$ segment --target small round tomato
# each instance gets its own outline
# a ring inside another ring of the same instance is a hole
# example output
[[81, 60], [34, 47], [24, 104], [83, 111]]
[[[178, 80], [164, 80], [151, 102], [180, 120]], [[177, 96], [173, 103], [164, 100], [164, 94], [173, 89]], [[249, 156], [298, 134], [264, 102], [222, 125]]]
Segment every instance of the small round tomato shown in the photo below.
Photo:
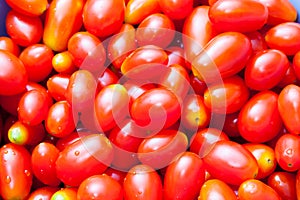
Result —
[[212, 176], [225, 182], [228, 184], [237, 185], [241, 184], [245, 180], [256, 177], [258, 173], [258, 165], [256, 160], [254, 156], [244, 147], [239, 143], [227, 140], [221, 140], [216, 142], [214, 146], [211, 148], [210, 152], [203, 157], [203, 161], [206, 169]]
[[201, 158], [197, 154], [190, 152], [185, 152], [178, 155], [173, 161], [167, 168], [164, 178], [164, 200], [185, 199], [195, 199], [199, 194], [201, 187], [204, 182], [205, 178], [205, 171], [203, 163]]
[[43, 32], [43, 26], [41, 18], [37, 17], [32, 17], [24, 15], [13, 10], [10, 10], [6, 17], [6, 29], [8, 34], [18, 45], [26, 47], [34, 44], [39, 43], [42, 38]]
[[137, 165], [135, 166], [129, 170], [124, 180], [123, 186], [124, 192], [124, 199], [128, 200], [133, 199], [154, 200], [162, 200], [163, 188], [160, 176], [159, 175], [154, 169], [149, 166], [145, 165]]
[[77, 199], [80, 200], [90, 199], [99, 200], [107, 199], [112, 200], [123, 200], [123, 191], [121, 185], [115, 180], [111, 177], [105, 174], [101, 174], [103, 175], [96, 175], [89, 177], [86, 179], [79, 185], [77, 193]]
[[201, 188], [199, 196], [198, 195], [198, 200], [216, 199], [221, 200], [236, 200], [237, 198], [236, 194], [234, 192], [229, 185], [222, 181], [217, 179], [211, 179], [204, 182], [204, 183]]
[[265, 38], [267, 45], [271, 48], [280, 50], [287, 55], [293, 55], [297, 53], [300, 49], [300, 24], [299, 24], [295, 22], [285, 22], [287, 23], [282, 23], [273, 27], [268, 30], [265, 36]]
[[42, 186], [44, 187], [41, 187], [35, 190], [29, 195], [28, 200], [42, 200], [51, 199], [52, 195], [57, 191], [60, 189], [56, 187]]
[[276, 136], [280, 131], [282, 127], [282, 120], [278, 110], [278, 95], [274, 92], [267, 90], [255, 94], [257, 95], [251, 97], [249, 101], [243, 107], [239, 114], [238, 123], [238, 127], [241, 136], [245, 139], [250, 142], [262, 143], [270, 140]]
[[113, 34], [117, 32], [121, 27], [124, 20], [125, 14], [125, 5], [123, 0], [113, 0], [109, 1], [103, 0], [87, 0], [84, 6], [83, 11], [83, 22], [85, 29], [94, 35], [98, 37], [102, 37], [103, 38]]
[[19, 56], [20, 52], [20, 48], [10, 37], [2, 36], [0, 38], [0, 48], [1, 50], [5, 50], [8, 51], [16, 56]]
[[277, 140], [275, 148], [275, 155], [278, 163], [281, 168], [287, 171], [296, 171], [300, 169], [300, 136], [289, 133], [283, 135]]
[[244, 32], [248, 32], [255, 31], [261, 28], [266, 24], [268, 17], [268, 11], [266, 6], [258, 1], [244, 0], [245, 1], [235, 0], [219, 0], [210, 7], [209, 13], [209, 17], [211, 21], [213, 26], [220, 32], [233, 31]]
[[279, 194], [282, 199], [287, 200], [297, 200], [296, 193], [296, 186], [295, 188], [296, 182], [296, 175], [293, 173], [285, 172], [277, 171], [279, 172], [275, 172], [270, 175], [267, 180], [267, 184], [271, 187]]
[[256, 159], [257, 160], [258, 168], [259, 168], [257, 176], [254, 178], [258, 179], [262, 179], [267, 177], [272, 173], [273, 173], [277, 165], [277, 160], [276, 162], [275, 154], [274, 150], [270, 147], [264, 144], [247, 143], [242, 145], [249, 150]]
[[24, 65], [19, 58], [15, 56], [15, 55], [4, 50], [0, 50], [0, 66], [1, 70], [0, 81], [0, 95], [14, 95], [22, 92], [25, 91], [25, 88], [28, 81], [28, 76], [25, 68]]
[[75, 188], [61, 188], [61, 189], [57, 191], [51, 196], [51, 200], [72, 200], [77, 198], [77, 190], [79, 189]]
[[285, 126], [289, 132], [296, 134], [300, 134], [300, 127], [297, 125], [300, 124], [300, 87], [294, 84], [290, 84], [283, 88], [279, 94], [278, 101], [278, 109], [281, 117]]
[[52, 60], [52, 64], [53, 68], [56, 72], [66, 74], [70, 74], [74, 73], [76, 69], [75, 65], [73, 61], [73, 57], [71, 53], [68, 51], [65, 51], [58, 53], [53, 56]]
[[28, 76], [29, 81], [38, 82], [45, 80], [52, 71], [53, 67], [52, 66], [52, 59], [54, 55], [53, 51], [50, 48], [43, 44], [35, 44], [30, 46], [29, 46], [22, 51], [19, 57], [20, 59], [23, 63], [26, 69]]

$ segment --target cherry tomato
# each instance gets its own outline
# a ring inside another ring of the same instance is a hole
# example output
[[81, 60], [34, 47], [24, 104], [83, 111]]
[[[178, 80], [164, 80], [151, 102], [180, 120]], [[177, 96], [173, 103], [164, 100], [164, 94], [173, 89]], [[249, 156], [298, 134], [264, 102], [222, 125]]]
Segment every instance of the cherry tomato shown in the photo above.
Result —
[[160, 7], [159, 2], [158, 0], [129, 0], [128, 4], [126, 6], [125, 13], [125, 17], [124, 21], [127, 23], [135, 25], [136, 24], [140, 24], [143, 19], [144, 19], [148, 16], [155, 13], [159, 13], [161, 11]]
[[22, 146], [10, 143], [8, 143], [0, 148], [0, 191], [2, 198], [7, 199], [25, 199], [29, 195], [32, 183], [32, 181], [31, 158], [30, 154], [26, 148]]
[[[213, 38], [205, 48], [195, 58], [192, 63], [192, 68], [194, 75], [198, 77], [201, 80], [203, 80], [207, 83], [215, 82], [218, 81], [218, 77], [225, 78], [232, 76], [236, 74], [244, 68], [252, 52], [251, 43], [249, 39], [243, 34], [238, 32], [226, 32], [220, 34]], [[227, 53], [230, 52], [230, 54]]]
[[[227, 140], [219, 140], [215, 144], [208, 154], [203, 157], [203, 161], [206, 169], [212, 176], [225, 182], [228, 184], [237, 185], [241, 184], [244, 181], [248, 179], [255, 178], [258, 173], [258, 165], [256, 160], [254, 156], [244, 147], [240, 144], [236, 142]], [[222, 166], [221, 168], [218, 166]]]
[[138, 81], [131, 79], [130, 79], [123, 84], [123, 85], [127, 90], [132, 102], [148, 90], [155, 88], [156, 88], [156, 85], [153, 83], [148, 83], [142, 84]]
[[204, 182], [204, 183], [201, 188], [199, 196], [198, 195], [198, 200], [216, 199], [221, 200], [236, 200], [237, 198], [236, 194], [234, 192], [229, 185], [222, 181], [217, 179], [211, 179]]
[[70, 78], [70, 75], [62, 74], [56, 74], [48, 78], [46, 85], [49, 93], [53, 99], [57, 101], [66, 100], [65, 96], [65, 92], [66, 93]]
[[164, 178], [164, 200], [171, 200], [176, 199], [180, 200], [189, 199], [195, 199], [198, 195], [205, 178], [205, 171], [203, 163], [201, 158], [197, 154], [190, 152], [184, 152], [176, 157], [172, 163], [167, 167], [166, 172]]
[[250, 142], [262, 143], [270, 140], [276, 136], [280, 131], [282, 127], [282, 120], [278, 110], [278, 104], [277, 106], [278, 99], [278, 95], [272, 91], [266, 90], [256, 94], [255, 96], [251, 97], [247, 103], [243, 107], [239, 114], [238, 123], [238, 127], [241, 136], [245, 139]]
[[52, 66], [52, 59], [54, 55], [54, 54], [51, 49], [47, 46], [43, 44], [36, 44], [28, 47], [24, 49], [21, 53], [19, 57], [20, 59], [23, 63], [26, 69], [28, 76], [29, 81], [38, 82], [45, 80], [52, 71], [53, 67]]
[[60, 180], [56, 177], [56, 172], [55, 163], [59, 155], [59, 151], [53, 144], [45, 142], [41, 142], [43, 143], [40, 143], [33, 149], [31, 157], [32, 170], [34, 175], [42, 182], [46, 185], [51, 186], [57, 186], [60, 184]]
[[296, 125], [300, 123], [300, 87], [296, 85], [292, 84], [290, 84], [283, 88], [279, 94], [278, 101], [278, 109], [285, 126], [288, 130], [289, 132], [297, 134], [300, 134], [300, 127]]
[[213, 112], [221, 114], [227, 114], [236, 112], [240, 110], [247, 101], [250, 95], [249, 89], [247, 87], [243, 79], [238, 76], [233, 76], [223, 80], [223, 83], [214, 84], [209, 86], [204, 93], [204, 104]]
[[159, 169], [163, 168], [167, 166], [172, 162], [175, 157], [181, 153], [185, 152], [188, 146], [188, 139], [186, 135], [182, 132], [175, 130], [163, 130], [153, 136], [144, 139], [139, 146], [137, 153], [139, 159], [143, 164], [148, 165], [155, 169]]
[[45, 22], [44, 27], [43, 40], [44, 44], [45, 44], [53, 50], [58, 52], [66, 50], [69, 38], [75, 33], [79, 30], [82, 24], [82, 11], [84, 4], [84, 0], [53, 0], [50, 4], [49, 8], [47, 10]]
[[139, 25], [136, 31], [136, 39], [139, 46], [151, 45], [155, 45], [161, 47], [161, 48], [165, 48], [170, 44], [173, 39], [175, 35], [175, 27], [173, 21], [167, 16], [163, 14], [159, 13], [155, 13], [155, 14], [150, 15], [143, 20]]
[[69, 51], [65, 51], [58, 53], [53, 56], [52, 61], [52, 65], [54, 70], [59, 73], [67, 74], [71, 74], [75, 72], [76, 70], [76, 69], [75, 65], [73, 61], [73, 57]]
[[77, 198], [77, 188], [63, 188], [57, 191], [51, 196], [51, 200], [72, 200]]
[[181, 0], [170, 1], [166, 0], [162, 0], [158, 2], [163, 13], [164, 13], [169, 17], [172, 19], [183, 19], [191, 13], [193, 9], [193, 0], [189, 0], [185, 1]]
[[98, 37], [106, 37], [115, 33], [119, 31], [121, 27], [124, 20], [125, 12], [125, 5], [123, 0], [113, 0], [109, 1], [103, 0], [87, 0], [84, 6], [83, 13], [83, 24], [87, 31]]
[[90, 133], [88, 132], [79, 132], [75, 131], [70, 134], [64, 137], [60, 138], [58, 138], [57, 142], [55, 144], [56, 148], [60, 151], [62, 151], [71, 144], [81, 139], [82, 136], [90, 135]]
[[0, 50], [0, 66], [1, 70], [0, 81], [0, 95], [14, 95], [22, 92], [25, 91], [25, 88], [28, 81], [28, 76], [25, 68], [24, 65], [19, 58], [5, 50]]
[[10, 10], [6, 17], [6, 30], [8, 34], [18, 45], [26, 47], [34, 44], [39, 43], [42, 38], [43, 32], [43, 26], [41, 18], [37, 17], [32, 17], [24, 15], [13, 10]]
[[211, 21], [213, 26], [220, 32], [233, 31], [244, 32], [248, 32], [255, 31], [261, 28], [266, 24], [268, 17], [268, 11], [266, 6], [258, 1], [247, 0], [243, 1], [237, 0], [219, 0], [213, 4], [209, 10], [209, 18]]
[[73, 186], [79, 186], [82, 181], [90, 176], [103, 173], [111, 163], [113, 158], [113, 149], [112, 145], [108, 139], [104, 135], [100, 134], [93, 134], [81, 137], [81, 139], [67, 146], [64, 150], [60, 152], [58, 157], [56, 161], [56, 169], [57, 177], [63, 182], [68, 185]]
[[17, 11], [18, 12], [31, 16], [38, 16], [43, 14], [46, 10], [48, 5], [48, 1], [46, 0], [20, 0], [22, 1], [16, 0], [6, 0], [6, 2], [12, 9]]
[[259, 167], [258, 173], [256, 177], [256, 179], [262, 179], [267, 177], [272, 173], [273, 173], [277, 165], [277, 160], [276, 162], [275, 154], [274, 150], [270, 147], [264, 144], [247, 143], [242, 145], [251, 152], [256, 159], [258, 164], [258, 169]]
[[238, 192], [238, 196], [239, 200], [253, 200], [257, 199], [274, 200], [281, 200], [280, 196], [278, 195], [276, 191], [266, 184], [259, 180], [253, 179], [249, 179], [245, 181], [239, 186]]
[[270, 175], [267, 180], [267, 184], [275, 190], [279, 195], [282, 199], [289, 200], [297, 200], [296, 193], [296, 186], [295, 188], [296, 182], [296, 175], [292, 173], [279, 171], [277, 172], [275, 172]]
[[9, 37], [3, 36], [1, 37], [0, 38], [0, 49], [8, 51], [16, 56], [19, 56], [20, 52], [20, 47]]
[[109, 176], [105, 174], [101, 174], [103, 175], [95, 175], [90, 177], [86, 179], [79, 185], [77, 193], [77, 199], [80, 200], [91, 199], [100, 200], [104, 199], [115, 200], [123, 200], [123, 190], [120, 184], [115, 180]]
[[137, 165], [135, 166], [129, 170], [124, 180], [123, 186], [124, 192], [124, 200], [134, 200], [132, 199], [141, 200], [162, 200], [163, 198], [163, 189], [162, 182], [159, 175], [158, 174], [154, 169], [149, 166], [145, 165]]
[[62, 101], [55, 102], [49, 109], [49, 113], [48, 111], [45, 121], [45, 126], [48, 133], [56, 137], [64, 137], [68, 135], [74, 131], [76, 123], [76, 119], [73, 115], [72, 108], [70, 104], [66, 101], [62, 100]]
[[300, 169], [300, 136], [288, 133], [283, 135], [277, 140], [275, 148], [275, 155], [278, 163], [281, 168], [287, 171], [296, 171]]
[[51, 197], [55, 192], [59, 190], [59, 188], [55, 187], [43, 186], [45, 187], [41, 187], [35, 190], [29, 195], [28, 200], [47, 200], [51, 199]]
[[169, 90], [162, 88], [155, 88], [147, 91], [137, 98], [132, 104], [130, 111], [131, 116], [134, 121], [140, 126], [149, 130], [161, 130], [161, 128], [165, 128], [169, 127], [175, 123], [180, 117], [181, 110], [179, 101], [176, 96]]
[[284, 53], [288, 55], [293, 55], [297, 53], [300, 49], [300, 24], [299, 24], [295, 22], [286, 22], [277, 25], [269, 29], [266, 34], [265, 37], [266, 42], [270, 49], [271, 48], [280, 50]]
[[236, 137], [234, 138], [240, 137], [240, 134], [238, 128], [238, 118], [239, 112], [235, 112], [237, 113], [227, 114], [225, 117], [224, 125], [223, 130], [228, 136], [233, 138]]

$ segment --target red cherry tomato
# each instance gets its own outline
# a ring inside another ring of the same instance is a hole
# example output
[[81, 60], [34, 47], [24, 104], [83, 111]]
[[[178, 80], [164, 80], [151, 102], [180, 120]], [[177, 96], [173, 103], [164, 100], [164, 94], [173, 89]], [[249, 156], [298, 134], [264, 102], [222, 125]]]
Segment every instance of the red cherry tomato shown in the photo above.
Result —
[[279, 200], [281, 199], [277, 192], [269, 186], [261, 181], [254, 179], [249, 179], [245, 181], [239, 186], [238, 192], [238, 196], [240, 200], [260, 199], [273, 200]]
[[50, 4], [49, 8], [47, 9], [46, 18], [44, 24], [43, 42], [49, 47], [53, 50], [58, 52], [66, 50], [69, 38], [75, 33], [80, 30], [82, 23], [82, 11], [84, 4], [84, 0], [53, 0]]
[[0, 66], [1, 70], [0, 81], [0, 95], [14, 95], [22, 92], [25, 91], [25, 88], [28, 81], [28, 76], [25, 68], [23, 62], [14, 55], [4, 50], [0, 50]]
[[29, 195], [32, 183], [32, 176], [33, 178], [31, 167], [31, 158], [30, 154], [26, 148], [22, 146], [10, 143], [5, 145], [0, 148], [0, 193], [3, 199], [25, 199]]
[[100, 200], [104, 199], [115, 200], [123, 200], [123, 191], [121, 185], [115, 180], [109, 176], [105, 174], [101, 174], [103, 175], [95, 175], [90, 177], [86, 179], [79, 185], [77, 193], [77, 197], [76, 199], [80, 200], [91, 199]]
[[189, 199], [195, 199], [198, 195], [205, 178], [205, 171], [203, 163], [201, 158], [197, 154], [190, 152], [184, 152], [176, 157], [172, 163], [167, 167], [166, 172], [164, 178], [164, 200], [171, 200], [176, 199], [180, 200]]
[[296, 186], [295, 188], [296, 182], [296, 175], [293, 173], [278, 171], [279, 172], [275, 172], [270, 175], [267, 180], [267, 184], [271, 187], [279, 194], [282, 199], [289, 200], [297, 200], [296, 193]]
[[149, 166], [145, 165], [137, 165], [135, 166], [129, 170], [124, 180], [123, 186], [124, 190], [124, 200], [138, 199], [142, 200], [162, 200], [163, 193], [162, 190], [163, 188], [160, 176], [158, 174], [154, 169]]
[[109, 140], [104, 135], [100, 134], [92, 134], [90, 135], [81, 137], [81, 139], [71, 144], [62, 151], [60, 152], [58, 157], [56, 161], [56, 169], [57, 177], [63, 182], [68, 185], [73, 186], [79, 186], [82, 181], [90, 176], [103, 173], [111, 163], [113, 158], [113, 148]]
[[66, 100], [65, 96], [65, 92], [66, 93], [70, 78], [70, 75], [62, 74], [56, 74], [48, 78], [46, 85], [49, 93], [53, 99], [57, 101]]
[[20, 52], [20, 47], [9, 37], [3, 36], [1, 37], [0, 38], [0, 48], [1, 50], [5, 50], [8, 51], [16, 56], [19, 56]]
[[13, 10], [10, 10], [6, 17], [6, 30], [8, 34], [18, 45], [26, 47], [34, 44], [39, 43], [42, 38], [43, 32], [43, 26], [41, 18], [37, 17], [32, 17], [21, 14]]
[[52, 66], [52, 59], [54, 55], [54, 54], [51, 49], [47, 46], [43, 44], [34, 44], [24, 49], [21, 53], [19, 57], [20, 59], [23, 63], [26, 69], [28, 76], [29, 81], [38, 82], [45, 80], [52, 71], [53, 67]]
[[217, 179], [210, 179], [205, 182], [201, 188], [200, 193], [198, 197], [198, 200], [202, 200], [213, 199], [217, 198], [219, 200], [236, 200], [237, 198], [236, 194], [234, 192], [229, 185], [222, 181]]
[[300, 122], [300, 87], [296, 85], [292, 84], [290, 84], [283, 88], [280, 93], [278, 99], [278, 107], [280, 114], [285, 126], [289, 132], [297, 134], [300, 134], [300, 128], [298, 125]]
[[[203, 157], [203, 161], [206, 169], [212, 176], [225, 182], [228, 184], [237, 185], [241, 184], [244, 181], [248, 179], [255, 178], [258, 173], [258, 165], [256, 160], [254, 156], [244, 147], [240, 144], [236, 142], [225, 140], [221, 140], [216, 142], [212, 149]], [[222, 166], [221, 168], [218, 166]]]
[[33, 191], [28, 198], [28, 200], [42, 200], [51, 199], [52, 195], [60, 189], [56, 187], [43, 186], [45, 187], [41, 187]]
[[169, 17], [172, 19], [177, 19], [175, 20], [182, 19], [183, 19], [191, 13], [193, 9], [193, 0], [185, 0], [187, 1], [181, 0], [170, 1], [166, 0], [162, 0], [158, 2], [163, 13], [164, 13]]
[[242, 109], [239, 114], [238, 123], [238, 127], [241, 136], [245, 139], [250, 142], [262, 143], [268, 141], [272, 139], [277, 135], [278, 135], [282, 127], [282, 120], [278, 110], [278, 95], [272, 91], [266, 90], [258, 93], [254, 96], [246, 103]]
[[53, 144], [45, 142], [41, 142], [43, 143], [40, 143], [36, 146], [35, 147], [32, 152], [31, 159], [32, 169], [35, 176], [37, 178], [46, 185], [51, 186], [57, 186], [60, 184], [60, 180], [57, 178], [56, 173], [55, 163], [59, 155], [59, 151]]
[[84, 6], [83, 11], [83, 24], [87, 31], [98, 37], [106, 37], [115, 33], [119, 31], [121, 27], [124, 20], [125, 10], [125, 5], [123, 0], [113, 0], [109, 1], [103, 0], [87, 0]]
[[277, 140], [275, 148], [275, 155], [278, 163], [281, 168], [287, 171], [292, 171], [290, 172], [296, 171], [300, 169], [300, 136], [289, 133], [283, 135]]
[[18, 12], [31, 16], [38, 16], [44, 13], [44, 12], [47, 8], [48, 4], [48, 1], [46, 0], [20, 0], [22, 1], [16, 0], [6, 0], [6, 2], [12, 9], [17, 11]]

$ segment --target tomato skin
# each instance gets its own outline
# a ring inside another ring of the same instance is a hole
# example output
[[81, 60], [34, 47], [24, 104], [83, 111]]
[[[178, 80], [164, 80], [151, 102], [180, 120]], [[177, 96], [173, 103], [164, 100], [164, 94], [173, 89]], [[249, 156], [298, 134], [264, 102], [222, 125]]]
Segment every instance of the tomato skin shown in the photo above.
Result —
[[295, 74], [298, 80], [299, 78], [300, 80], [300, 51], [299, 51], [294, 55], [292, 63], [293, 64], [292, 67], [294, 70]]
[[105, 174], [101, 174], [103, 175], [95, 175], [90, 177], [86, 179], [79, 185], [77, 193], [77, 198], [78, 200], [91, 199], [99, 200], [103, 199], [118, 200], [123, 200], [123, 191], [121, 185], [115, 180], [109, 176]]
[[155, 13], [155, 14], [150, 15], [143, 20], [139, 25], [136, 31], [136, 39], [139, 46], [152, 45], [158, 46], [162, 48], [166, 48], [172, 41], [175, 35], [175, 26], [172, 20], [167, 16], [163, 14], [159, 13]]
[[282, 135], [277, 141], [275, 147], [275, 155], [278, 163], [281, 168], [287, 171], [291, 172], [296, 171], [300, 169], [300, 136], [289, 133]]
[[56, 74], [48, 78], [48, 79], [46, 84], [47, 86], [48, 91], [51, 96], [56, 101], [66, 100], [65, 95], [69, 83], [70, 77], [70, 75], [62, 74]]
[[52, 71], [53, 67], [52, 66], [52, 59], [54, 55], [54, 54], [51, 49], [47, 46], [43, 44], [34, 44], [24, 49], [21, 53], [19, 57], [20, 59], [23, 63], [26, 69], [28, 76], [29, 81], [38, 82], [45, 80]]
[[127, 91], [125, 87], [120, 84], [113, 84], [105, 87], [98, 93], [95, 99], [94, 107], [95, 109], [96, 117], [98, 128], [101, 132], [110, 130], [115, 127], [118, 123], [123, 121], [128, 114], [129, 116], [128, 109], [130, 98]]
[[279, 113], [278, 106], [278, 95], [274, 92], [267, 90], [258, 93], [254, 96], [250, 98], [248, 102], [243, 107], [239, 114], [238, 121], [238, 127], [241, 136], [245, 139], [250, 142], [258, 143], [262, 143], [270, 140], [280, 133], [282, 126], [282, 120]]
[[[258, 165], [256, 160], [254, 156], [244, 147], [239, 143], [227, 140], [221, 140], [217, 141], [209, 153], [203, 157], [203, 161], [205, 166], [207, 170], [212, 176], [225, 182], [228, 184], [237, 185], [241, 184], [245, 180], [256, 177], [258, 173]], [[218, 167], [222, 165], [222, 168]]]
[[277, 162], [275, 156], [275, 151], [270, 147], [264, 144], [248, 143], [242, 145], [251, 152], [256, 159], [258, 164], [258, 168], [259, 168], [257, 176], [254, 178], [258, 179], [262, 179], [267, 177], [274, 172], [275, 169], [277, 165]]
[[35, 1], [29, 0], [20, 0], [22, 1], [14, 0], [6, 0], [6, 3], [14, 10], [15, 10], [20, 13], [25, 14], [29, 16], [38, 16], [44, 13], [44, 12], [47, 8], [48, 4], [48, 1], [46, 0], [33, 0]]
[[38, 90], [31, 90], [24, 93], [19, 102], [18, 109], [18, 114], [19, 120], [25, 124], [31, 125], [35, 125], [39, 124], [46, 119], [48, 113], [49, 107], [48, 96], [42, 92]]
[[111, 70], [108, 68], [106, 68], [104, 72], [98, 77], [97, 82], [97, 91], [99, 91], [105, 87], [112, 84], [117, 84], [119, 80], [118, 76]]
[[299, 24], [295, 22], [286, 22], [277, 25], [273, 27], [268, 30], [265, 36], [265, 40], [269, 48], [277, 49], [281, 51], [287, 55], [293, 55], [297, 53], [300, 49], [300, 24]]
[[167, 128], [173, 124], [179, 119], [181, 111], [180, 104], [175, 94], [168, 90], [164, 88], [155, 88], [147, 91], [141, 95], [133, 102], [131, 106], [130, 113], [132, 118], [136, 123], [138, 125], [148, 130], [161, 130], [161, 128]]
[[21, 14], [13, 10], [9, 11], [6, 17], [6, 30], [8, 34], [18, 45], [26, 47], [40, 42], [41, 39], [43, 34], [43, 25], [41, 19], [38, 17], [32, 17]]
[[191, 13], [193, 9], [193, 0], [189, 0], [185, 1], [181, 0], [170, 1], [166, 0], [162, 0], [158, 2], [163, 13], [164, 13], [169, 17], [172, 19], [177, 19], [175, 20], [182, 19], [183, 19]]
[[190, 152], [184, 152], [176, 157], [172, 163], [167, 167], [164, 180], [164, 200], [171, 200], [176, 199], [180, 200], [191, 199], [195, 199], [198, 195], [205, 178], [205, 171], [203, 163], [201, 158], [197, 154]]
[[[183, 31], [182, 29], [183, 36], [182, 40], [183, 40], [185, 54], [187, 61], [191, 63], [196, 56], [203, 48], [216, 34], [216, 33], [209, 19], [208, 14], [210, 6], [206, 6], [202, 5], [204, 6], [199, 6], [195, 7], [191, 13], [186, 17], [183, 27]], [[201, 32], [203, 34], [198, 34]], [[201, 21], [201, 23], [197, 22]]]
[[123, 186], [124, 190], [124, 200], [134, 200], [132, 199], [141, 200], [151, 200], [155, 199], [158, 200], [162, 200], [162, 194], [163, 194], [162, 190], [163, 188], [162, 183], [160, 177], [156, 171], [152, 168], [150, 166], [144, 165], [137, 165], [135, 166], [129, 170], [124, 180]]
[[248, 32], [255, 31], [263, 27], [263, 26], [267, 21], [268, 15], [268, 11], [266, 6], [261, 3], [257, 1], [253, 1], [245, 0], [247, 1], [231, 0], [219, 0], [210, 7], [209, 13], [209, 17], [211, 21], [213, 26], [220, 32], [233, 31], [244, 32]]
[[49, 200], [54, 193], [60, 189], [56, 187], [43, 186], [45, 187], [41, 187], [35, 190], [29, 195], [28, 200]]
[[271, 49], [261, 51], [255, 54], [249, 61], [246, 66], [245, 71], [245, 81], [248, 87], [255, 90], [267, 90], [272, 88], [276, 86], [283, 78], [290, 65], [289, 61], [286, 55], [282, 51]]
[[51, 186], [57, 186], [60, 184], [60, 180], [56, 177], [56, 172], [55, 163], [59, 155], [59, 151], [53, 144], [45, 142], [41, 142], [43, 143], [40, 143], [33, 149], [31, 157], [32, 170], [34, 175], [42, 182], [46, 185]]
[[292, 173], [277, 171], [279, 172], [275, 172], [270, 175], [267, 180], [267, 184], [271, 187], [279, 194], [282, 199], [289, 200], [295, 200], [297, 199], [296, 194], [296, 186], [295, 188], [296, 182], [296, 175]]
[[56, 161], [56, 169], [57, 177], [63, 182], [68, 185], [73, 186], [79, 186], [82, 181], [90, 176], [103, 173], [111, 163], [113, 158], [113, 148], [109, 140], [104, 135], [100, 134], [92, 134], [90, 135], [84, 136], [79, 140], [71, 144], [62, 151], [60, 152], [58, 157]]
[[54, 70], [59, 73], [67, 74], [71, 74], [75, 72], [76, 70], [76, 69], [75, 65], [73, 61], [73, 57], [69, 51], [62, 51], [64, 52], [57, 53], [53, 56], [52, 61], [52, 65]]
[[53, 0], [50, 4], [49, 8], [47, 10], [44, 28], [43, 37], [43, 42], [49, 47], [53, 50], [60, 52], [66, 50], [69, 38], [75, 33], [79, 30], [82, 24], [82, 11], [84, 4], [83, 0]]
[[67, 188], [67, 187], [65, 188], [61, 188], [61, 189], [57, 191], [52, 195], [50, 200], [72, 200], [77, 198], [77, 190], [79, 189], [75, 188], [71, 188], [73, 187]]
[[45, 126], [48, 133], [54, 136], [59, 138], [64, 137], [68, 135], [74, 131], [76, 122], [76, 118], [74, 118], [71, 105], [67, 102], [67, 101], [64, 100], [56, 102], [49, 108], [45, 121]]
[[115, 33], [120, 29], [124, 20], [125, 10], [125, 5], [123, 0], [114, 0], [110, 1], [102, 0], [87, 0], [84, 6], [83, 11], [83, 24], [87, 31], [98, 37], [106, 37]]
[[300, 170], [298, 170], [296, 177], [296, 184], [297, 198], [298, 200], [300, 197]]
[[29, 195], [32, 183], [32, 174], [30, 153], [28, 151], [25, 147], [10, 143], [9, 143], [1, 147], [0, 152], [0, 191], [2, 198], [7, 199], [25, 199]]
[[201, 188], [200, 193], [198, 197], [198, 200], [216, 199], [221, 200], [236, 200], [237, 198], [237, 197], [233, 190], [231, 189], [229, 185], [222, 181], [217, 179], [211, 179], [209, 180], [205, 181]]
[[[195, 58], [192, 63], [192, 68], [193, 74], [201, 80], [203, 80], [207, 83], [215, 82], [217, 77], [226, 78], [232, 76], [236, 74], [244, 68], [246, 63], [250, 57], [252, 52], [251, 43], [249, 39], [243, 34], [238, 32], [226, 32], [218, 35], [214, 37], [200, 53]], [[228, 52], [231, 52], [229, 56]]]
[[250, 95], [249, 89], [247, 87], [243, 79], [238, 76], [233, 76], [223, 80], [223, 83], [210, 85], [206, 90], [204, 93], [204, 102], [207, 107], [213, 112], [221, 114], [228, 114], [233, 113], [239, 111], [242, 107], [247, 101]]
[[0, 78], [0, 95], [14, 95], [20, 93], [25, 90], [26, 85], [28, 81], [28, 76], [25, 68], [23, 63], [21, 62], [19, 58], [5, 50], [0, 50], [0, 67], [2, 72]]
[[126, 175], [127, 175], [127, 171], [121, 171], [117, 169], [110, 167], [103, 173], [111, 177], [115, 180], [119, 182], [121, 186], [122, 185], [123, 187], [123, 183]]
[[128, 4], [126, 5], [125, 14], [125, 18], [124, 20], [125, 22], [133, 25], [140, 24], [142, 20], [146, 18], [148, 16], [155, 13], [159, 13], [161, 11], [158, 0], [129, 0]]
[[3, 50], [9, 51], [11, 53], [18, 57], [20, 53], [20, 48], [10, 37], [2, 36], [0, 38], [0, 49]]
[[275, 200], [281, 200], [280, 196], [278, 195], [276, 191], [266, 184], [261, 181], [254, 179], [249, 179], [245, 181], [239, 186], [238, 193], [238, 198], [241, 200], [252, 200], [256, 199]]
[[171, 129], [169, 130], [163, 130], [153, 136], [144, 139], [139, 146], [138, 151], [137, 150], [139, 160], [144, 164], [150, 166], [155, 169], [159, 169], [163, 168], [167, 166], [172, 162], [175, 157], [181, 153], [185, 152], [188, 147], [188, 138], [183, 132]]
[[285, 126], [289, 132], [296, 134], [300, 134], [300, 128], [298, 125], [300, 122], [300, 87], [296, 85], [292, 84], [290, 84], [283, 88], [279, 94], [278, 101], [278, 107], [280, 115], [283, 121]]
[[258, 31], [252, 31], [254, 32], [249, 32], [244, 34], [249, 38], [251, 43], [252, 49], [253, 54], [254, 54], [263, 50], [266, 50], [268, 48], [264, 38], [262, 34]]

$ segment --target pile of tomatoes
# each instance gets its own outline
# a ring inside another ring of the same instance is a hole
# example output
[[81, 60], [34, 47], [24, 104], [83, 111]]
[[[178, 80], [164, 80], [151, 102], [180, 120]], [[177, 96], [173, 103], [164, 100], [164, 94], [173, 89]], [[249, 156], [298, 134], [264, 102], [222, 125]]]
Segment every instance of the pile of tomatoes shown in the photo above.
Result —
[[0, 124], [1, 136], [0, 159], [0, 195], [3, 199], [54, 200], [92, 199], [123, 200], [202, 200], [241, 199], [300, 200], [300, 25], [297, 21], [297, 11], [288, 0], [5, 0], [10, 9], [6, 16], [5, 22], [7, 36], [0, 36]]

